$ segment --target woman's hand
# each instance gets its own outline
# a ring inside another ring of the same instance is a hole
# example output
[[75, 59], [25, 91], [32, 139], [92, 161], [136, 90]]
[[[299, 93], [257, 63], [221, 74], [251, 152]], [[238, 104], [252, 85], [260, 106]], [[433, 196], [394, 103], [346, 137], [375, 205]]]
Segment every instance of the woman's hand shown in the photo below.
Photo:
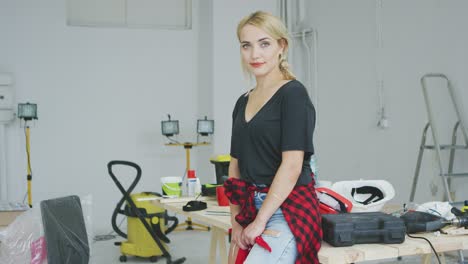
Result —
[[242, 234], [244, 229], [240, 224], [235, 221], [232, 224], [231, 243], [232, 243], [236, 244], [239, 248], [244, 249], [244, 250], [248, 248], [248, 245], [243, 242], [242, 238]]
[[266, 225], [267, 224], [263, 222], [256, 219], [245, 228], [242, 233], [242, 240], [245, 245], [251, 246], [255, 244], [255, 239], [262, 234], [265, 229]]

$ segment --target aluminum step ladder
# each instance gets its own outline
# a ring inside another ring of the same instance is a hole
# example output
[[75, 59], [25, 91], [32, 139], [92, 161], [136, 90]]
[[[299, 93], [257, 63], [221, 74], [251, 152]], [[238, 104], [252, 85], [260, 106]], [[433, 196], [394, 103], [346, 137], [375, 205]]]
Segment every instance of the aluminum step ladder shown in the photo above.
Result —
[[[428, 122], [424, 128], [420, 145], [417, 163], [410, 196], [410, 202], [413, 202], [417, 185], [424, 150], [435, 150], [439, 170], [439, 174], [442, 178], [445, 191], [446, 201], [454, 203], [451, 191], [451, 177], [468, 177], [468, 173], [453, 173], [453, 166], [455, 154], [455, 150], [468, 150], [468, 139], [465, 125], [460, 113], [460, 109], [455, 99], [455, 97], [451, 83], [446, 75], [438, 73], [428, 73], [421, 77], [421, 82], [428, 118]], [[428, 94], [426, 82], [428, 78], [441, 78], [445, 80], [447, 85], [446, 87], [449, 93], [455, 111], [457, 116], [457, 120], [454, 126], [452, 134], [452, 143], [445, 145], [440, 143], [440, 139], [431, 106]], [[446, 150], [449, 151], [449, 163], [446, 171], [442, 160], [442, 151]], [[431, 129], [433, 141], [433, 145], [426, 145], [426, 135], [429, 128]], [[457, 144], [457, 131], [460, 129], [464, 140], [464, 144]]]

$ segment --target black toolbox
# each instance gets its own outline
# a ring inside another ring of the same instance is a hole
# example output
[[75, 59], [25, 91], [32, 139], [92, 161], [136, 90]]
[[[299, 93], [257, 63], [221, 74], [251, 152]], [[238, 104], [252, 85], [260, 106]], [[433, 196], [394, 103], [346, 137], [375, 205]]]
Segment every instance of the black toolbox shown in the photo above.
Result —
[[356, 244], [375, 243], [396, 244], [404, 242], [406, 229], [403, 220], [394, 216], [380, 212], [362, 212], [360, 213], [323, 214], [322, 218], [323, 240], [336, 247], [349, 246]]

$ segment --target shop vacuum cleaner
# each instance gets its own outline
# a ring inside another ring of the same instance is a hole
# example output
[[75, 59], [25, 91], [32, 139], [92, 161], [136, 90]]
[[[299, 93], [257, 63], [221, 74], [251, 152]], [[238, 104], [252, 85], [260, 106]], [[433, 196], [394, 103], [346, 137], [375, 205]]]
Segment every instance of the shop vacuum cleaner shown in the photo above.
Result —
[[[170, 217], [164, 209], [153, 204], [152, 200], [161, 195], [157, 193], [147, 192], [131, 194], [141, 177], [141, 169], [137, 164], [127, 161], [110, 161], [107, 166], [109, 174], [123, 195], [123, 196], [117, 204], [112, 216], [112, 226], [115, 232], [121, 236], [127, 239], [127, 241], [121, 242], [117, 242], [114, 244], [120, 246], [121, 255], [119, 259], [122, 262], [127, 262], [127, 256], [134, 256], [148, 258], [152, 262], [156, 262], [161, 257], [166, 258], [168, 264], [181, 264], [187, 259], [184, 257], [173, 261], [166, 244], [171, 242], [166, 235], [177, 227], [178, 221], [174, 216]], [[126, 190], [114, 174], [112, 168], [116, 165], [120, 165], [132, 167], [136, 170], [136, 174], [135, 178], [127, 190]], [[116, 222], [118, 213], [127, 216], [127, 234], [120, 230]], [[170, 222], [174, 223], [166, 230], [166, 225]], [[125, 208], [121, 209], [125, 201]]]

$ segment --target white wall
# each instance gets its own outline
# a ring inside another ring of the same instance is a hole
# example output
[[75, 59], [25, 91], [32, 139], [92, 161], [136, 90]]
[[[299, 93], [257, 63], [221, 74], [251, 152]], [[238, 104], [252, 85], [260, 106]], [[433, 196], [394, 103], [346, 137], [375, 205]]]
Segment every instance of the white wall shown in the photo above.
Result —
[[[197, 107], [197, 119], [203, 119], [205, 115], [210, 119], [214, 119], [213, 104], [213, 43], [213, 6], [212, 1], [199, 1], [198, 14], [193, 14], [199, 22], [197, 38], [198, 47], [197, 58], [197, 65], [196, 65], [198, 80]], [[216, 183], [215, 176], [214, 165], [208, 162], [209, 158], [213, 156], [213, 152], [216, 136], [211, 136], [209, 137], [200, 137], [200, 141], [211, 141], [212, 145], [196, 147], [193, 151], [197, 154], [197, 160], [194, 164], [197, 169], [197, 175], [203, 178], [203, 183]], [[218, 134], [219, 124], [215, 121], [215, 131], [214, 135]]]
[[[447, 74], [453, 83], [467, 121], [468, 104], [463, 100], [468, 96], [466, 71], [468, 64], [468, 36], [460, 29], [468, 23], [468, 17], [463, 13], [468, 7], [468, 2], [458, 0], [446, 1], [383, 1], [383, 51], [384, 101], [391, 128], [384, 130], [377, 128], [379, 106], [376, 71], [376, 28], [375, 1], [305, 0], [307, 23], [318, 31], [318, 116], [315, 139], [320, 179], [334, 181], [356, 179], [386, 179], [395, 186], [397, 193], [396, 202], [408, 201], [423, 127], [427, 119], [419, 80], [426, 72], [441, 72]], [[218, 126], [223, 122], [221, 135], [229, 135], [232, 106], [239, 95], [249, 87], [242, 79], [235, 33], [225, 28], [235, 28], [237, 21], [246, 13], [233, 3], [216, 0], [214, 11], [214, 111]], [[443, 190], [434, 161], [433, 153], [427, 152], [423, 160], [421, 174], [415, 201], [423, 201], [442, 197]], [[452, 112], [447, 109], [447, 103], [440, 98], [443, 94], [432, 95], [439, 101], [434, 104], [435, 112], [439, 114], [445, 143], [449, 143], [452, 125]], [[467, 153], [459, 153], [454, 170], [468, 171]], [[225, 152], [229, 150], [229, 137], [217, 138], [214, 152]], [[260, 8], [274, 12], [274, 6], [262, 3], [266, 6], [252, 6], [251, 11]], [[431, 196], [430, 184], [438, 186], [438, 192]], [[457, 193], [458, 199], [465, 199], [462, 185]], [[455, 186], [462, 182], [455, 180]]]
[[[319, 31], [319, 123], [316, 140], [321, 176], [329, 180], [382, 178], [390, 181], [397, 188], [398, 202], [408, 199], [423, 127], [427, 119], [419, 80], [422, 75], [428, 72], [445, 72], [453, 81], [459, 98], [467, 98], [467, 51], [468, 37], [457, 29], [468, 23], [468, 19], [462, 10], [467, 10], [468, 4], [463, 1], [383, 1], [383, 39], [384, 99], [391, 124], [389, 129], [383, 131], [376, 128], [378, 105], [375, 66], [376, 47], [375, 22], [375, 1], [315, 1], [309, 6], [311, 22]], [[444, 142], [448, 143], [450, 139], [448, 132], [454, 124], [444, 101], [435, 105], [435, 111], [440, 113], [445, 124]], [[422, 177], [441, 185], [433, 169], [431, 152], [423, 162]], [[422, 195], [429, 192], [428, 181], [421, 180], [417, 194], [417, 200], [431, 199], [430, 195]], [[466, 160], [468, 156], [464, 152], [464, 170], [468, 170]], [[437, 196], [442, 194], [442, 185]], [[465, 102], [465, 114], [468, 109]], [[460, 190], [459, 198], [464, 193]], [[463, 163], [459, 158], [458, 165]]]
[[[169, 112], [182, 123], [180, 141], [195, 140], [195, 120], [207, 114], [217, 122], [213, 146], [192, 149], [192, 164], [205, 182], [213, 180], [213, 167], [207, 161], [211, 154], [229, 153], [232, 108], [239, 95], [252, 85], [243, 79], [235, 30], [239, 19], [258, 8], [276, 13], [276, 1], [267, 0], [246, 1], [241, 4], [226, 0], [194, 2], [194, 22], [192, 31], [176, 31], [144, 29], [66, 27], [65, 22], [65, 5], [63, 1], [49, 0], [38, 3], [27, 1], [0, 0], [0, 71], [12, 72], [15, 76], [18, 102], [31, 101], [39, 104], [39, 121], [35, 122], [31, 130], [34, 201], [70, 194], [93, 194], [95, 227], [98, 232], [110, 231], [110, 214], [121, 195], [107, 174], [106, 163], [112, 159], [134, 160], [142, 166], [143, 178], [136, 190], [160, 190], [159, 177], [183, 174], [186, 154], [182, 148], [164, 147], [165, 140], [160, 134], [160, 122]], [[453, 81], [467, 116], [467, 87], [468, 38], [462, 29], [468, 22], [464, 13], [468, 4], [462, 0], [438, 1], [384, 1], [383, 17], [385, 100], [391, 127], [382, 131], [376, 127], [378, 108], [375, 68], [375, 24], [374, 1], [307, 0], [308, 23], [319, 31], [318, 53], [319, 77], [318, 120], [315, 141], [319, 161], [319, 178], [332, 181], [362, 178], [367, 179], [376, 178], [387, 179], [397, 188], [398, 202], [408, 199], [421, 133], [426, 119], [419, 79], [425, 72], [438, 71], [446, 73]], [[26, 189], [26, 165], [23, 133], [18, 121], [7, 128], [9, 200], [22, 200]], [[418, 189], [417, 200], [430, 199], [428, 183], [437, 181], [431, 156], [427, 155], [423, 163], [425, 178]], [[456, 161], [468, 171], [465, 154]], [[437, 112], [447, 120], [449, 112], [443, 107]], [[443, 192], [440, 185], [438, 196]]]
[[[180, 141], [192, 141], [196, 139], [196, 119], [202, 117], [209, 108], [199, 110], [198, 105], [210, 105], [199, 91], [199, 42], [198, 5], [194, 0], [194, 17], [193, 30], [182, 31], [174, 30], [112, 28], [66, 27], [65, 1], [49, 0], [40, 2], [0, 0], [0, 71], [13, 72], [18, 103], [28, 101], [38, 103], [39, 120], [31, 127], [31, 148], [33, 176], [33, 202], [68, 194], [93, 195], [95, 225], [97, 230], [110, 231], [110, 214], [121, 195], [107, 172], [106, 163], [114, 158], [134, 161], [142, 167], [143, 177], [136, 190], [160, 191], [159, 178], [163, 176], [182, 175], [185, 168], [185, 150], [181, 147], [165, 147], [166, 140], [160, 134], [160, 121], [166, 118], [167, 112], [180, 121], [181, 127]], [[18, 121], [7, 128], [8, 153], [7, 164], [10, 200], [22, 200], [26, 190], [26, 167], [24, 135]], [[203, 182], [212, 181], [214, 170], [208, 160], [209, 154], [203, 154], [204, 170], [211, 175], [198, 174]], [[132, 171], [120, 170], [124, 183], [130, 183]], [[192, 166], [198, 170], [197, 165], [198, 152], [195, 148], [192, 152]]]

